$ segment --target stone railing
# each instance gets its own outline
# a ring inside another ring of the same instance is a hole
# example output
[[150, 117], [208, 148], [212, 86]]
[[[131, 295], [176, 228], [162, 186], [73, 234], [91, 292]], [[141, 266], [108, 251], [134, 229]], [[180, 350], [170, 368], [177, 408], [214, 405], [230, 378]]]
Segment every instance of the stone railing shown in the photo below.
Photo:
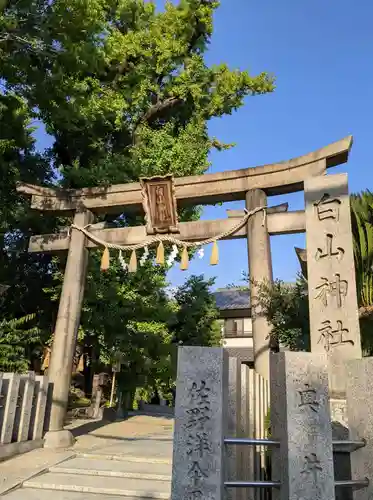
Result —
[[[267, 439], [267, 423], [269, 415], [269, 383], [253, 369], [241, 364], [237, 358], [229, 357], [228, 362], [228, 379], [227, 402], [228, 408], [227, 417], [227, 435], [237, 438]], [[267, 451], [264, 446], [256, 447], [238, 446], [240, 447], [230, 447], [226, 450], [228, 455], [226, 476], [228, 480], [235, 480], [239, 477], [243, 480], [252, 480], [265, 481], [267, 474]], [[267, 490], [228, 491], [227, 500], [267, 500]]]
[[16, 454], [28, 451], [34, 448], [41, 447], [43, 443], [43, 432], [47, 425], [50, 403], [50, 399], [48, 395], [50, 392], [50, 385], [46, 376], [36, 376], [32, 371], [27, 374], [0, 373], [0, 461]]
[[[240, 433], [236, 433], [237, 436], [241, 436], [246, 438], [259, 439], [265, 439], [268, 437], [269, 415], [270, 396], [269, 383], [259, 374], [255, 370], [244, 365], [241, 365], [241, 412]], [[244, 480], [249, 480], [253, 478], [259, 481], [263, 481], [267, 479], [268, 451], [265, 447], [239, 447], [240, 456], [240, 464], [237, 474]], [[242, 498], [253, 500], [266, 500], [268, 491], [264, 489], [259, 490], [243, 490], [239, 492]]]

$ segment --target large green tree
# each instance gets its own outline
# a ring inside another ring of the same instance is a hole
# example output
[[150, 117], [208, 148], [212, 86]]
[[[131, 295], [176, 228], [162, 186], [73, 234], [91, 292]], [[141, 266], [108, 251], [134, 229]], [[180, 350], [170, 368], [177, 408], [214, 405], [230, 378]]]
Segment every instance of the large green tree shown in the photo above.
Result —
[[166, 291], [167, 285], [164, 268], [153, 266], [150, 261], [140, 267], [136, 274], [130, 274], [121, 268], [120, 264], [115, 262], [106, 273], [101, 273], [95, 255], [91, 255], [92, 263], [88, 275], [85, 301], [83, 310], [80, 335], [84, 349], [93, 365], [114, 365], [116, 360], [120, 359], [121, 367], [120, 381], [122, 390], [133, 394], [138, 386], [143, 389], [143, 399], [146, 392], [149, 396], [156, 390], [168, 393], [173, 382], [172, 363], [172, 335], [167, 324], [175, 308], [169, 300]]
[[[42, 216], [31, 211], [28, 202], [17, 195], [16, 186], [17, 181], [36, 183], [48, 183], [51, 179], [51, 169], [49, 163], [36, 152], [32, 135], [31, 114], [26, 101], [12, 92], [0, 94], [0, 275], [0, 283], [8, 285], [7, 292], [0, 297], [0, 317], [1, 369], [27, 367], [24, 345], [29, 344], [28, 354], [33, 353], [37, 355], [42, 342], [50, 333], [50, 325], [56, 312], [43, 292], [43, 287], [53, 279], [51, 275], [53, 267], [49, 256], [27, 254], [28, 240], [32, 233], [52, 229], [51, 223]], [[19, 341], [20, 351], [16, 354], [15, 345]], [[25, 317], [30, 321], [22, 321]]]
[[273, 90], [273, 83], [266, 73], [254, 77], [245, 71], [231, 70], [224, 64], [212, 68], [205, 66], [204, 57], [212, 31], [212, 16], [219, 2], [202, 0], [182, 0], [177, 6], [168, 1], [164, 12], [157, 12], [154, 3], [141, 0], [44, 0], [21, 0], [17, 2], [7, 2], [3, 13], [0, 40], [3, 74], [6, 86], [24, 97], [55, 139], [51, 155], [63, 175], [63, 185], [72, 187], [137, 180], [140, 175], [171, 173], [178, 175], [203, 173], [208, 166], [207, 156], [212, 146], [220, 147], [219, 142], [208, 137], [207, 120], [228, 114], [242, 105], [245, 95], [264, 93]]
[[[242, 105], [246, 96], [270, 92], [275, 87], [272, 78], [265, 73], [253, 76], [246, 71], [230, 70], [226, 64], [208, 67], [204, 61], [211, 37], [213, 16], [219, 2], [204, 0], [182, 0], [176, 5], [167, 1], [164, 12], [157, 11], [154, 3], [143, 0], [20, 0], [2, 2], [0, 8], [0, 77], [4, 83], [3, 96], [15, 95], [26, 107], [29, 116], [42, 121], [54, 142], [43, 158], [57, 175], [54, 184], [66, 187], [79, 187], [136, 181], [142, 176], [172, 173], [176, 176], [204, 173], [209, 166], [208, 155], [212, 148], [223, 149], [228, 146], [209, 136], [207, 126], [210, 119], [231, 113]], [[117, 349], [132, 356], [130, 364], [141, 364], [146, 357], [158, 364], [157, 349], [167, 344], [168, 334], [163, 315], [167, 307], [162, 298], [166, 269], [149, 266], [130, 277], [128, 273], [116, 272], [115, 268], [104, 276], [97, 276], [99, 255], [92, 251], [88, 273], [88, 281], [82, 318], [80, 342], [103, 353]], [[64, 261], [48, 261], [50, 269], [41, 269], [39, 283], [58, 298]], [[119, 212], [104, 216], [115, 225], [143, 224], [142, 216]], [[179, 210], [182, 221], [198, 217], [198, 208]], [[27, 237], [32, 232], [47, 232], [35, 224], [21, 234]], [[45, 175], [37, 179], [35, 175], [29, 182], [46, 184], [49, 180]], [[156, 370], [146, 369], [147, 378], [161, 378]], [[61, 272], [54, 273], [57, 282], [51, 288], [50, 279], [58, 264]], [[32, 301], [28, 305], [28, 314], [36, 310]], [[142, 301], [149, 304], [148, 308], [140, 305]], [[40, 291], [33, 297], [40, 299]], [[155, 338], [155, 349], [150, 348]]]
[[214, 279], [205, 280], [202, 274], [201, 276], [192, 276], [181, 286], [177, 290], [174, 297], [177, 307], [171, 326], [171, 330], [174, 336], [174, 342], [185, 345], [208, 346], [216, 346], [220, 345], [221, 337], [221, 328], [218, 322], [219, 312], [216, 306], [216, 301], [211, 289], [215, 281]]
[[30, 365], [30, 359], [34, 354], [33, 350], [40, 345], [40, 334], [39, 330], [36, 326], [32, 327], [28, 327], [29, 323], [34, 319], [34, 315], [28, 315], [10, 320], [4, 319], [0, 319], [0, 372], [23, 372], [28, 370]]

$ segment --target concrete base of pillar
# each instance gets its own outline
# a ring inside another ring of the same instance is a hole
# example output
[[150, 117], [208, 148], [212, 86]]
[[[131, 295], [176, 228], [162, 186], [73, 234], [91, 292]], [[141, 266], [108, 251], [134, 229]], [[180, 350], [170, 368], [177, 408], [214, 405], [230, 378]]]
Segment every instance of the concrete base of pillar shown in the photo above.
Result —
[[45, 434], [44, 441], [44, 448], [55, 449], [63, 449], [70, 448], [75, 442], [75, 438], [69, 430], [60, 430], [58, 431], [50, 431]]

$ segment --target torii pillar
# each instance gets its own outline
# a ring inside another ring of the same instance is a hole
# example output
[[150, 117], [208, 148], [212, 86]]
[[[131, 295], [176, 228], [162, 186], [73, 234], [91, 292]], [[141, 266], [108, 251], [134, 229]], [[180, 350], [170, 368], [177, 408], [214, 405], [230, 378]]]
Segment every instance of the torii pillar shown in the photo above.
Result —
[[[72, 365], [76, 344], [85, 286], [88, 254], [85, 235], [81, 232], [72, 228], [63, 284], [54, 335], [50, 366], [48, 370], [48, 377], [53, 386], [53, 397], [51, 409], [49, 429], [44, 438], [44, 448], [67, 448], [73, 444], [74, 439], [70, 431], [64, 429], [72, 372]], [[77, 210], [74, 219], [74, 224], [83, 227], [93, 222], [93, 214], [87, 210], [82, 208]]]
[[[256, 372], [260, 374], [265, 380], [269, 380], [269, 364], [270, 342], [270, 334], [271, 328], [266, 318], [261, 312], [261, 308], [257, 302], [257, 298], [259, 291], [260, 283], [264, 281], [272, 281], [273, 277], [271, 253], [269, 236], [267, 224], [267, 218], [264, 213], [260, 211], [248, 219], [247, 228], [248, 260], [250, 286], [251, 308], [254, 356], [254, 365]], [[267, 206], [267, 197], [264, 191], [259, 189], [255, 189], [247, 192], [246, 197], [246, 209], [250, 211], [258, 207], [263, 207]]]

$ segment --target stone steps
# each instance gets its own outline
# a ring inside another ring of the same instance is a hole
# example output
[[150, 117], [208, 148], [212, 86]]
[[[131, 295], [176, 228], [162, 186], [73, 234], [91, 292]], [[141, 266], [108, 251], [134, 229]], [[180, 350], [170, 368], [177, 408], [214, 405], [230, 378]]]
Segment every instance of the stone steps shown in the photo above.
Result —
[[109, 461], [131, 462], [135, 462], [151, 464], [165, 464], [172, 465], [172, 458], [162, 458], [157, 456], [151, 457], [146, 457], [130, 455], [119, 454], [101, 453], [78, 453], [78, 457], [83, 458], [102, 460]]
[[104, 478], [98, 475], [72, 474], [68, 474], [53, 472], [48, 472], [47, 474], [39, 476], [25, 482], [23, 486], [24, 491], [29, 488], [41, 490], [62, 491], [84, 493], [92, 493], [106, 495], [114, 495], [122, 497], [146, 498], [164, 500], [168, 500], [170, 496], [170, 485], [169, 481], [154, 480], [152, 481], [141, 478], [117, 477]]
[[170, 500], [173, 443], [171, 431], [164, 432], [149, 425], [149, 433], [142, 432], [141, 424], [117, 422], [98, 429], [95, 434], [83, 435], [66, 458], [49, 460], [44, 467], [35, 468], [35, 472], [26, 475], [17, 484], [22, 486], [4, 495], [6, 500], [150, 500]]
[[[108, 495], [88, 493], [61, 491], [53, 491], [53, 500], [149, 500], [149, 498], [143, 497], [126, 496], [126, 497], [114, 495]], [[51, 490], [27, 489], [20, 489], [12, 492], [6, 496], [6, 500], [51, 500]]]
[[24, 482], [23, 487], [6, 495], [7, 500], [49, 500], [52, 494], [54, 500], [113, 500], [123, 498], [127, 500], [143, 500], [148, 499], [169, 500], [170, 496], [172, 465], [171, 458], [159, 458], [153, 449], [153, 457], [141, 457], [123, 454], [108, 455], [100, 453], [95, 454], [83, 453], [50, 467], [45, 473], [36, 476]]
[[[172, 439], [155, 439], [145, 438], [139, 439], [133, 438], [135, 439], [127, 439], [122, 442], [117, 442], [111, 443], [106, 446], [101, 446], [97, 452], [98, 453], [107, 457], [111, 456], [115, 459], [120, 459], [124, 460], [128, 457], [145, 457], [152, 460], [160, 460], [169, 459], [172, 457], [173, 445]], [[94, 454], [95, 450], [88, 450], [88, 454]], [[85, 450], [78, 450], [82, 453], [85, 453]]]
[[158, 481], [171, 481], [172, 467], [170, 462], [153, 462], [150, 460], [144, 461], [144, 459], [132, 460], [109, 460], [104, 455], [98, 458], [89, 456], [78, 457], [50, 468], [50, 472], [57, 473], [93, 476], [129, 478]]

